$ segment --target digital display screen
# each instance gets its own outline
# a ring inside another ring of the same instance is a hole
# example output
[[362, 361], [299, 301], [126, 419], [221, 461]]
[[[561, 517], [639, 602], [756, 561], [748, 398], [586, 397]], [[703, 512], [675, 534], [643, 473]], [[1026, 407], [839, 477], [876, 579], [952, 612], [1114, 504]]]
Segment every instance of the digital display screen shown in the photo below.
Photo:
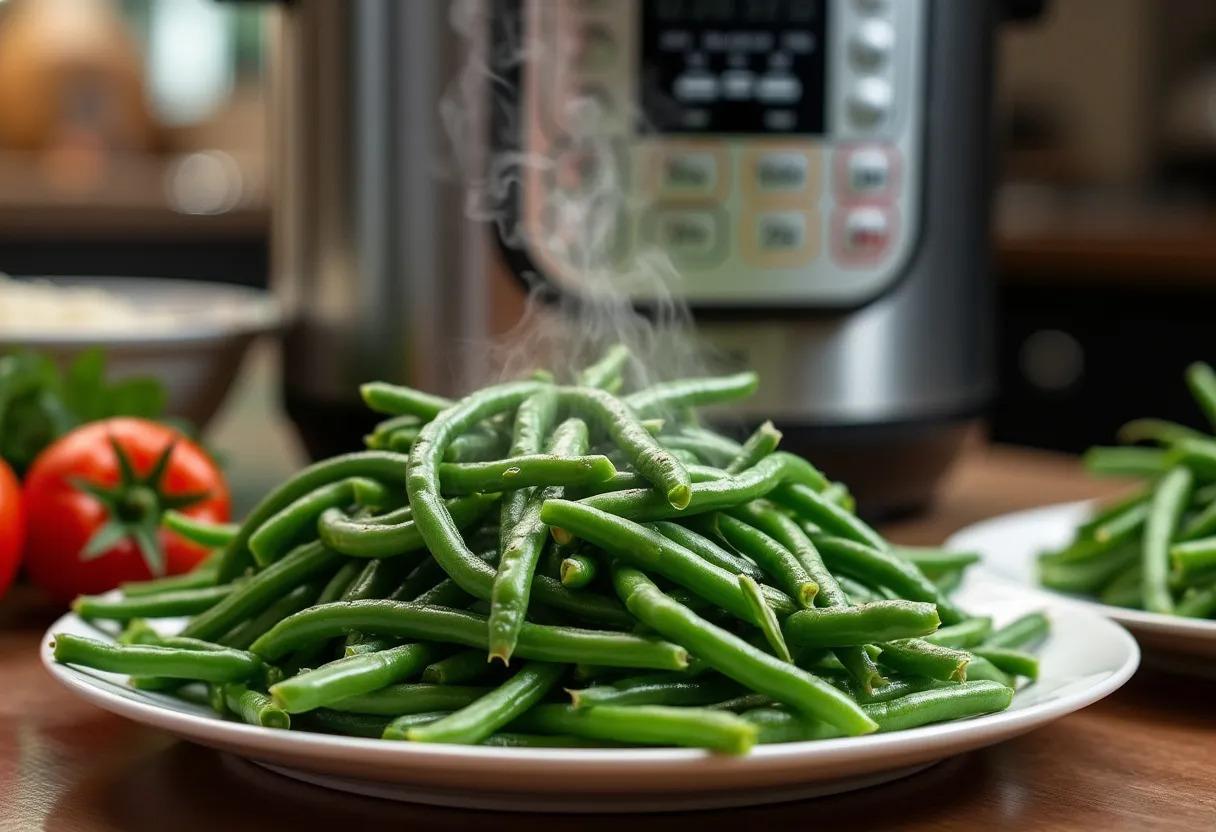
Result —
[[825, 87], [827, 0], [644, 0], [640, 3], [642, 130], [663, 133], [778, 133], [819, 136], [825, 132]]

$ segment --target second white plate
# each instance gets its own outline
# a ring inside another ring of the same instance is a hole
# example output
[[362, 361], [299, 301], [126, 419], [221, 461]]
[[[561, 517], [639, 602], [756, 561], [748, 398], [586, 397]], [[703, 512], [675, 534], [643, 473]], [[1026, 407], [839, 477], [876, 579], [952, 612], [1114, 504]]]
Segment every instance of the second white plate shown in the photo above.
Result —
[[1066, 600], [1070, 603], [1093, 611], [1120, 623], [1133, 633], [1147, 654], [1162, 660], [1162, 664], [1179, 665], [1180, 669], [1195, 672], [1197, 668], [1169, 661], [1170, 656], [1216, 656], [1216, 621], [1187, 618], [1122, 608], [1052, 592], [1038, 587], [1036, 559], [1041, 552], [1062, 547], [1070, 541], [1077, 526], [1090, 516], [1096, 504], [1092, 501], [1080, 501], [1015, 512], [986, 520], [960, 530], [946, 542], [947, 548], [979, 552], [983, 557], [983, 569], [1031, 590]]

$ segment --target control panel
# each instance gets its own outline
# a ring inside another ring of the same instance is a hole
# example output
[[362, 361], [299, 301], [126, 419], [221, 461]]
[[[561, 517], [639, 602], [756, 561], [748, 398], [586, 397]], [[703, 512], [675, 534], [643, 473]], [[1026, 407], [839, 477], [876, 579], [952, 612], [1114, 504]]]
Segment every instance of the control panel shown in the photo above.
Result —
[[898, 279], [916, 242], [920, 193], [928, 0], [525, 0], [519, 114], [522, 121], [521, 218], [528, 257], [545, 278], [566, 292], [625, 291], [642, 301], [675, 292], [694, 305], [841, 307], [862, 303], [880, 294]]

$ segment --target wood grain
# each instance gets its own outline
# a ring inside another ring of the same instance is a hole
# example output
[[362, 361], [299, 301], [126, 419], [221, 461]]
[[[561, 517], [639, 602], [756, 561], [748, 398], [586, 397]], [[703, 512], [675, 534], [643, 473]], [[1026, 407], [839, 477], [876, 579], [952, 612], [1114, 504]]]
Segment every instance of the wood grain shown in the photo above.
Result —
[[[1144, 671], [1121, 691], [1095, 706], [1014, 741], [945, 762], [906, 780], [848, 795], [755, 809], [614, 818], [500, 814], [440, 809], [359, 798], [294, 783], [244, 763], [111, 716], [71, 696], [44, 673], [35, 656], [39, 637], [55, 613], [19, 592], [0, 605], [0, 830], [127, 830], [134, 832], [291, 829], [296, 832], [380, 824], [423, 829], [569, 830], [572, 823], [585, 832], [618, 832], [624, 822], [637, 832], [727, 828], [774, 829], [1021, 830], [1209, 830], [1216, 827], [1216, 681]], [[1122, 484], [1091, 482], [1068, 458], [978, 446], [967, 454], [945, 486], [932, 515], [888, 529], [898, 541], [936, 543], [961, 526], [990, 515], [1029, 506], [1116, 492]]]

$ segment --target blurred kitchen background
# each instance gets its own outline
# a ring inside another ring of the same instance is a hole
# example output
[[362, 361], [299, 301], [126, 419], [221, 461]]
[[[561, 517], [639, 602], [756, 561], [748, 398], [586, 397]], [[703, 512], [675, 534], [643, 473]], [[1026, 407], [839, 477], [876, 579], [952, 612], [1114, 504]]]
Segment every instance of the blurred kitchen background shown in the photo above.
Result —
[[[995, 249], [998, 286], [998, 394], [990, 412], [989, 433], [1000, 442], [1071, 452], [1111, 439], [1115, 427], [1130, 417], [1149, 414], [1197, 424], [1180, 376], [1189, 360], [1214, 358], [1211, 303], [1216, 296], [1216, 4], [1208, 0], [1051, 0], [1039, 19], [1002, 28], [999, 38], [997, 127], [1000, 185], [996, 196]], [[0, 271], [15, 275], [116, 275], [215, 281], [266, 287], [273, 161], [267, 42], [272, 5], [206, 0], [0, 0]], [[302, 448], [279, 409], [278, 366], [268, 341], [252, 351], [225, 407], [207, 429], [210, 441], [227, 454], [239, 491], [254, 495], [303, 460]]]

